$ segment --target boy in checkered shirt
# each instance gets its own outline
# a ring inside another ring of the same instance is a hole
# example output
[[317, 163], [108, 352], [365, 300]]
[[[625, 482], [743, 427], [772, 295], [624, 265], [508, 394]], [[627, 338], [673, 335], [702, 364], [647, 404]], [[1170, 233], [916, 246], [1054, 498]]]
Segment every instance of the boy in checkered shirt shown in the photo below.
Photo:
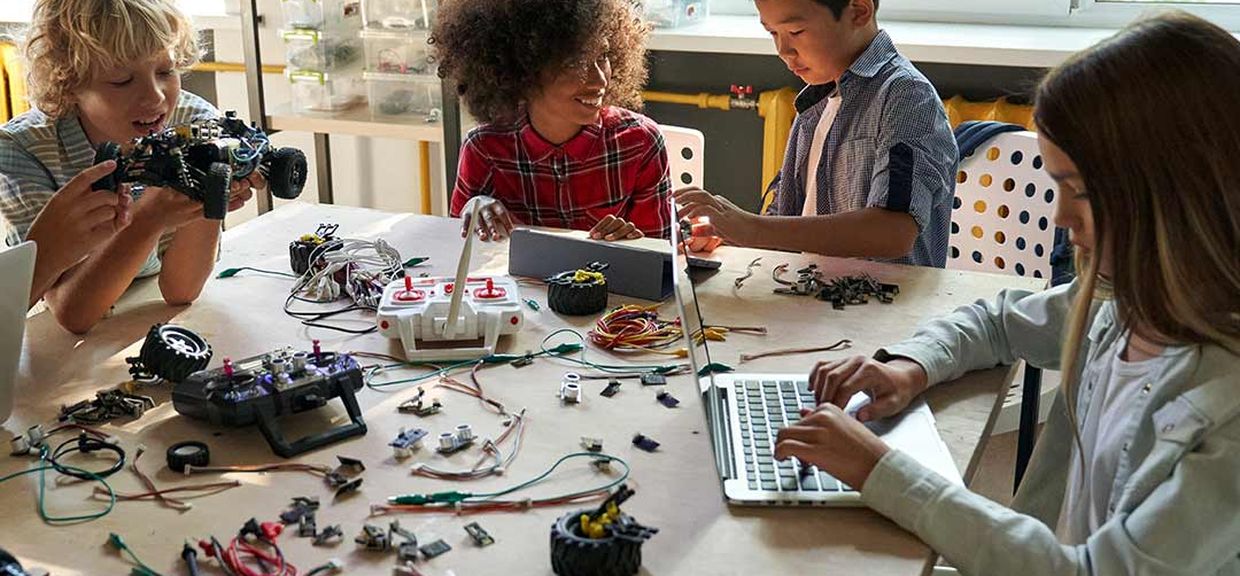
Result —
[[863, 257], [924, 266], [945, 266], [958, 150], [936, 89], [896, 48], [887, 33], [879, 29], [875, 16], [880, 0], [754, 0], [762, 21], [785, 65], [807, 84], [795, 100], [797, 112], [781, 171], [767, 193], [774, 193], [766, 215], [747, 213], [726, 199], [699, 189], [676, 190], [675, 196], [689, 218], [708, 217], [715, 233], [734, 244], [847, 257]]
[[[471, 113], [483, 123], [469, 133], [463, 145], [449, 213], [466, 217], [462, 235], [474, 228], [482, 240], [502, 239], [520, 224], [588, 230], [594, 239], [615, 240], [668, 235], [666, 203], [671, 191], [664, 140], [653, 120], [625, 108], [640, 105], [640, 89], [646, 77], [644, 40], [647, 31], [628, 0], [457, 0], [443, 4], [433, 35], [441, 71], [456, 87]], [[467, 220], [476, 206], [480, 216], [475, 224]]]
[[[68, 330], [84, 334], [100, 320], [135, 279], [159, 274], [159, 288], [167, 304], [189, 304], [198, 296], [214, 265], [220, 233], [220, 223], [203, 218], [201, 204], [170, 188], [147, 187], [140, 193], [125, 187], [119, 193], [91, 190], [92, 183], [116, 169], [112, 160], [94, 166], [95, 147], [109, 141], [123, 144], [168, 126], [219, 116], [217, 109], [202, 99], [180, 89], [180, 75], [200, 58], [196, 32], [172, 0], [38, 0], [24, 46], [33, 109], [0, 126], [0, 225], [10, 246], [27, 239], [36, 243], [38, 251], [30, 305], [44, 297], [58, 322]], [[234, 184], [228, 209], [237, 210], [252, 196], [251, 186], [266, 187], [258, 175]]]

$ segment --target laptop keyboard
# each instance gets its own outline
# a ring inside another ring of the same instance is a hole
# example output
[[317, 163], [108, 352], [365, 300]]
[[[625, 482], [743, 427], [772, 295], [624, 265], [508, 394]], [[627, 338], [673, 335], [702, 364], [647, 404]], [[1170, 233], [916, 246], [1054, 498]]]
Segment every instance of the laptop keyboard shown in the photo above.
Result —
[[814, 466], [804, 466], [794, 459], [779, 461], [774, 460], [774, 448], [778, 431], [800, 420], [800, 407], [813, 408], [816, 402], [807, 382], [783, 381], [735, 381], [733, 390], [741, 432], [740, 440], [743, 447], [745, 475], [750, 489], [786, 492], [831, 492], [852, 491], [850, 487]]

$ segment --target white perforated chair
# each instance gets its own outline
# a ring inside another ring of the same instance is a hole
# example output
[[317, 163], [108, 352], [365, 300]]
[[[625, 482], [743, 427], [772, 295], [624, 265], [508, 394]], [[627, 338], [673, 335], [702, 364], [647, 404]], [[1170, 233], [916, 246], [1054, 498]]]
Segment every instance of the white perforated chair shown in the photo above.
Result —
[[1035, 133], [1022, 131], [999, 134], [977, 148], [973, 155], [962, 159], [957, 176], [956, 194], [953, 206], [948, 268], [1013, 274], [1047, 279], [1051, 277], [1050, 255], [1054, 244], [1053, 206], [1057, 189], [1052, 179], [1042, 169], [1042, 162]]
[[[972, 154], [961, 159], [953, 208], [947, 268], [1002, 273], [1050, 279], [1052, 268], [1050, 258], [1054, 242], [1053, 208], [1057, 189], [1053, 180], [1043, 169], [1036, 134], [1026, 131], [1000, 133], [975, 148]], [[1050, 390], [1043, 391], [1041, 370], [1025, 364], [1020, 397], [1007, 399], [1000, 413], [996, 430], [1011, 429], [1001, 423], [1017, 419], [1018, 440], [1014, 486], [1019, 485], [1035, 443], [1037, 422], [1044, 420]]]
[[659, 125], [660, 130], [664, 138], [668, 155], [672, 189], [688, 186], [704, 187], [704, 164], [703, 160], [704, 136], [700, 131], [688, 128], [663, 125]]

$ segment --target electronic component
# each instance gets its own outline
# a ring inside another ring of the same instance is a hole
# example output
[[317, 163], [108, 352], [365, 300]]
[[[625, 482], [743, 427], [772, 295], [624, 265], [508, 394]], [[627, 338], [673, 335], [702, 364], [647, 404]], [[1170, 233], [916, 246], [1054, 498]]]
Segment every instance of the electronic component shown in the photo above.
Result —
[[137, 183], [153, 187], [170, 187], [203, 204], [203, 214], [208, 219], [222, 220], [227, 212], [232, 182], [244, 179], [256, 173], [264, 177], [272, 194], [283, 199], [296, 199], [304, 187], [308, 170], [305, 154], [295, 148], [276, 148], [271, 145], [267, 135], [255, 126], [248, 126], [229, 110], [223, 117], [199, 121], [172, 127], [134, 140], [128, 152], [123, 152], [120, 144], [105, 141], [96, 151], [94, 164], [113, 159], [117, 164], [114, 172], [91, 184], [94, 190], [118, 191], [121, 183]]
[[583, 436], [580, 440], [580, 444], [582, 448], [590, 452], [601, 452], [603, 448], [603, 442], [600, 438], [587, 437]]
[[398, 405], [398, 411], [404, 413], [411, 413], [420, 417], [426, 417], [438, 413], [442, 408], [442, 404], [438, 399], [434, 399], [430, 404], [424, 404], [423, 398], [425, 394], [425, 389], [419, 388], [417, 395], [412, 399], [405, 401]]
[[321, 530], [313, 539], [313, 545], [318, 546], [322, 546], [331, 543], [337, 543], [344, 537], [340, 525], [329, 525]]
[[629, 576], [639, 573], [641, 565], [641, 547], [643, 543], [657, 533], [658, 529], [641, 525], [634, 519], [621, 511], [619, 506], [633, 495], [633, 491], [623, 484], [596, 509], [575, 511], [561, 516], [551, 527], [551, 561], [553, 572], [559, 576], [575, 576], [579, 574], [588, 574], [602, 576]]
[[294, 524], [298, 524], [304, 516], [314, 513], [319, 507], [319, 502], [317, 497], [299, 497], [293, 498], [290, 508], [280, 514], [281, 522], [287, 525]]
[[447, 544], [444, 540], [440, 539], [420, 547], [419, 549], [425, 559], [429, 560], [446, 553], [451, 550], [451, 546]]
[[613, 378], [609, 380], [607, 386], [599, 393], [605, 397], [614, 397], [619, 391], [622, 383], [617, 379]]
[[605, 263], [594, 262], [581, 269], [562, 272], [545, 279], [547, 286], [547, 300], [549, 308], [558, 313], [573, 316], [590, 315], [600, 313], [607, 308], [608, 294], [606, 278], [602, 272], [609, 266]]
[[339, 250], [343, 245], [342, 241], [334, 235], [340, 226], [332, 224], [320, 224], [315, 233], [303, 235], [289, 244], [290, 267], [293, 272], [299, 275], [304, 275], [310, 268], [312, 257], [316, 251], [328, 252]]
[[368, 524], [364, 524], [360, 533], [355, 537], [354, 541], [368, 551], [387, 551], [391, 549], [390, 532], [385, 531], [378, 527]]
[[559, 396], [562, 402], [569, 403], [580, 403], [583, 399], [582, 390], [580, 384], [580, 375], [573, 373], [564, 374], [559, 391]]
[[667, 380], [665, 375], [656, 373], [644, 373], [640, 375], [640, 381], [643, 386], [666, 385]]
[[477, 522], [473, 522], [464, 526], [464, 529], [479, 547], [484, 547], [493, 544], [494, 540], [485, 529], [482, 528]]
[[161, 379], [171, 382], [180, 382], [193, 373], [206, 367], [212, 356], [212, 349], [204, 338], [185, 327], [166, 324], [155, 324], [148, 331], [138, 356], [126, 358], [131, 376], [138, 381]]
[[117, 389], [97, 392], [95, 398], [81, 401], [71, 405], [61, 407], [58, 417], [58, 421], [89, 425], [100, 424], [124, 417], [136, 419], [142, 417], [146, 411], [155, 407], [154, 399], [148, 396], [132, 394]]
[[181, 473], [185, 472], [187, 466], [198, 467], [204, 467], [209, 465], [210, 459], [209, 448], [205, 443], [194, 441], [184, 441], [173, 444], [166, 450], [166, 462], [169, 469]]
[[333, 495], [337, 498], [353, 493], [360, 489], [364, 479], [359, 477], [358, 478], [354, 478], [343, 484], [338, 487]]
[[419, 428], [408, 430], [402, 427], [400, 432], [396, 438], [388, 444], [393, 448], [395, 459], [404, 459], [410, 457], [420, 441], [428, 434], [427, 430]]
[[660, 444], [652, 439], [639, 433], [635, 435], [632, 441], [633, 445], [645, 451], [650, 452], [656, 451]]
[[439, 445], [437, 449], [441, 454], [449, 455], [464, 449], [471, 445], [475, 438], [469, 424], [462, 424], [457, 426], [455, 432], [444, 432], [439, 435]]
[[[188, 417], [209, 421], [213, 424], [234, 427], [256, 424], [276, 455], [287, 458], [351, 437], [365, 434], [366, 426], [354, 393], [364, 385], [361, 368], [350, 355], [322, 351], [317, 346], [315, 352], [300, 354], [289, 348], [247, 358], [235, 363], [226, 358], [223, 367], [196, 372], [175, 386], [172, 392], [173, 405], [177, 412]], [[348, 424], [290, 442], [285, 439], [278, 422], [281, 416], [320, 408], [333, 398], [340, 398], [350, 419]]]
[[298, 535], [302, 537], [307, 537], [312, 538], [316, 536], [317, 532], [315, 512], [311, 511], [308, 511], [298, 519]]
[[656, 399], [667, 408], [675, 408], [681, 402], [665, 390], [656, 394]]

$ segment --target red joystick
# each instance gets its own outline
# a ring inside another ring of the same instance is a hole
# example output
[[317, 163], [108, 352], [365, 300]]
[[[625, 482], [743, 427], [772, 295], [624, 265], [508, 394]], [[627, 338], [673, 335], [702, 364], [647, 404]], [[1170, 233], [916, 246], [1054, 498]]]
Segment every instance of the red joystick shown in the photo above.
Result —
[[502, 298], [506, 295], [506, 291], [502, 288], [495, 288], [493, 278], [486, 278], [486, 288], [474, 291], [474, 297], [482, 299], [495, 299]]
[[411, 277], [405, 276], [404, 278], [405, 290], [401, 292], [398, 292], [393, 295], [394, 300], [404, 302], [422, 301], [425, 297], [425, 293], [420, 290], [415, 290], [413, 287], [413, 281]]
[[312, 340], [313, 349], [313, 353], [317, 362], [321, 360], [321, 350], [320, 341], [317, 339]]
[[226, 357], [223, 361], [223, 369], [225, 377], [231, 379], [234, 373], [234, 368], [230, 358]]

